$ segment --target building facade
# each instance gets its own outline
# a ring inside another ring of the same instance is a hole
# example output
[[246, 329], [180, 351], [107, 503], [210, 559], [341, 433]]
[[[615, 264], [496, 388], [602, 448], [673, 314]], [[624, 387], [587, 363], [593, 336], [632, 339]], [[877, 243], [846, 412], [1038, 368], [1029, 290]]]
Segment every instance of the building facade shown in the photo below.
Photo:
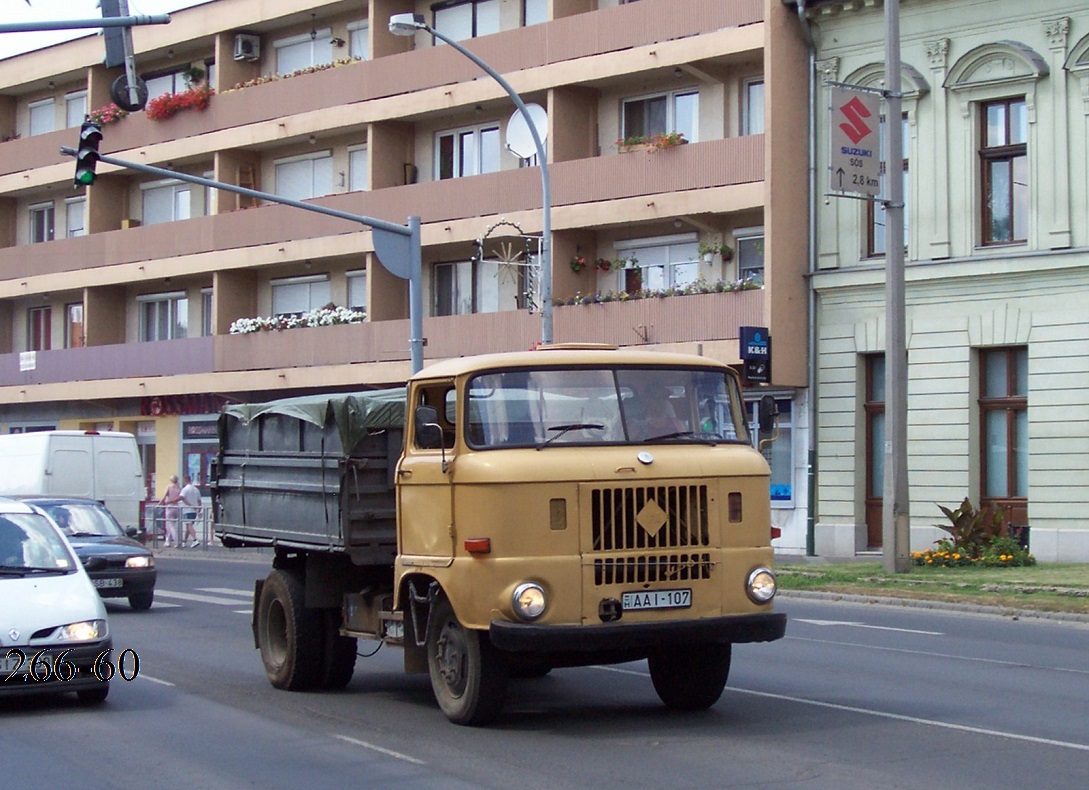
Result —
[[[553, 334], [555, 342], [599, 342], [695, 352], [739, 365], [740, 326], [766, 328], [775, 341], [770, 382], [750, 387], [753, 398], [772, 392], [783, 408], [782, 435], [770, 451], [782, 550], [805, 550], [808, 490], [807, 212], [806, 153], [798, 131], [807, 128], [806, 47], [793, 10], [775, 0], [442, 0], [216, 0], [174, 13], [169, 24], [133, 30], [137, 70], [149, 89], [148, 110], [122, 114], [111, 108], [111, 87], [124, 70], [104, 67], [102, 40], [91, 36], [0, 60], [0, 432], [69, 427], [128, 429], [140, 439], [152, 497], [176, 471], [206, 482], [217, 411], [223, 402], [396, 384], [410, 375], [407, 283], [381, 266], [369, 227], [265, 200], [101, 162], [93, 186], [72, 189], [73, 161], [57, 150], [74, 146], [85, 114], [104, 120], [102, 154], [398, 224], [421, 218], [425, 363], [452, 356], [529, 348], [541, 339], [539, 257], [543, 201], [539, 163], [507, 135], [514, 108], [504, 89], [458, 52], [422, 32], [405, 39], [388, 31], [391, 15], [412, 12], [473, 51], [544, 112], [551, 187]], [[323, 314], [340, 324], [259, 332], [275, 320]]]
[[[903, 0], [900, 7], [904, 147], [901, 160], [905, 187], [908, 456], [912, 551], [923, 550], [944, 533], [932, 526], [945, 520], [937, 505], [956, 506], [962, 501], [1003, 509], [1011, 525], [1025, 527], [1030, 549], [1042, 561], [1089, 561], [1089, 516], [1084, 471], [1089, 465], [1089, 80], [1089, 10], [1081, 3], [1050, 0], [1045, 3]], [[818, 179], [814, 261], [818, 493], [815, 534], [817, 553], [842, 557], [880, 548], [884, 435], [884, 210], [879, 204], [836, 197], [828, 169], [830, 82], [884, 89], [884, 10], [881, 3], [821, 2], [797, 3], [814, 42], [815, 156]]]

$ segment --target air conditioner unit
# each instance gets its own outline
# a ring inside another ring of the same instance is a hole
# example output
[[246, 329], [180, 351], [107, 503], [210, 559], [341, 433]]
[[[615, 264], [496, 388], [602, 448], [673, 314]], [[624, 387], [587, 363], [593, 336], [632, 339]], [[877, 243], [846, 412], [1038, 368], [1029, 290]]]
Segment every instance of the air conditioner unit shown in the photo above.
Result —
[[239, 33], [235, 35], [234, 48], [234, 60], [239, 61], [257, 61], [260, 57], [260, 37], [255, 35]]

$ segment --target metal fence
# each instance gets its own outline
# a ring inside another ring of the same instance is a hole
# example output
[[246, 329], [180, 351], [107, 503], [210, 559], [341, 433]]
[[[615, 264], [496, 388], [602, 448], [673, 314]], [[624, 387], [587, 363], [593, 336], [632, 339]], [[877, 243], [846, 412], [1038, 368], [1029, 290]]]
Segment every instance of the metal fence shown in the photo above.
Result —
[[152, 502], [144, 503], [142, 516], [143, 542], [151, 548], [177, 547], [187, 549], [206, 549], [214, 538], [211, 509], [208, 505], [192, 508], [175, 505], [162, 505]]

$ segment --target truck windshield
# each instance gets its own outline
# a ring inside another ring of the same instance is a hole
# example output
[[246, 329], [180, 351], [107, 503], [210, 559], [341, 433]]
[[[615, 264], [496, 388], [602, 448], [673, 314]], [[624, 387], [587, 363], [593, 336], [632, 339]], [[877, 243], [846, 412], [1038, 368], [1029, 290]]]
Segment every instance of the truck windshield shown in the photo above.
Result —
[[474, 448], [546, 447], [558, 445], [601, 445], [691, 442], [708, 444], [749, 443], [739, 389], [734, 378], [720, 369], [660, 368], [570, 369], [552, 368], [531, 370], [504, 370], [477, 375], [468, 382], [467, 397], [466, 440]]

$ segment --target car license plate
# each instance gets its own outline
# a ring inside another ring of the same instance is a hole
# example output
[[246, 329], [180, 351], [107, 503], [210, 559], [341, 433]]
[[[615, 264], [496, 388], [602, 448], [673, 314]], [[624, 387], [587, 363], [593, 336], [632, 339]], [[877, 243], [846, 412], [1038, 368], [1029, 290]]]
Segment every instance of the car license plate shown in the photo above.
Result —
[[115, 578], [100, 578], [91, 580], [96, 588], [117, 588], [122, 587], [123, 583], [122, 579], [114, 577]]
[[621, 602], [623, 610], [639, 610], [685, 608], [691, 607], [692, 601], [692, 591], [689, 587], [684, 589], [644, 591], [623, 593]]
[[[13, 653], [0, 656], [0, 682], [18, 671], [18, 676], [30, 673], [31, 662], [35, 654], [28, 648], [22, 651], [27, 654], [21, 661], [19, 656]], [[37, 673], [40, 678], [44, 674], [48, 677], [52, 670], [53, 658], [51, 654], [46, 653], [38, 656], [37, 667]], [[43, 667], [49, 668], [47, 672]]]

